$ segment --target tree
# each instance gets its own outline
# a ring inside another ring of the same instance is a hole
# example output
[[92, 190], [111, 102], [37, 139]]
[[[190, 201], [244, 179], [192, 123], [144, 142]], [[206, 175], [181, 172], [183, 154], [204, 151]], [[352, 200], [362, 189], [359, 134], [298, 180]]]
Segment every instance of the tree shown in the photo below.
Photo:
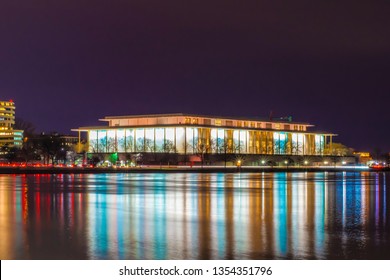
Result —
[[223, 154], [224, 164], [226, 168], [227, 162], [230, 156], [229, 155], [237, 152], [240, 148], [240, 146], [234, 143], [234, 141], [228, 139], [227, 142], [225, 139], [221, 138], [217, 138], [216, 145], [216, 152], [219, 154]]
[[162, 148], [162, 152], [166, 155], [164, 155], [166, 162], [167, 160], [169, 164], [173, 159], [172, 158], [174, 153], [175, 155], [177, 151], [173, 141], [169, 140], [165, 140]]
[[208, 141], [207, 140], [206, 138], [202, 137], [197, 137], [195, 138], [194, 139], [194, 144], [190, 146], [190, 149], [192, 149], [194, 154], [198, 156], [201, 160], [201, 163], [202, 167], [203, 167], [206, 155], [211, 153], [214, 148], [215, 150], [216, 145], [214, 141], [212, 139]]
[[353, 149], [346, 146], [340, 143], [331, 143], [333, 144], [328, 143], [330, 144], [326, 144], [324, 148], [324, 154], [328, 155], [339, 156], [352, 156], [353, 154]]
[[134, 137], [132, 136], [127, 136], [123, 138], [120, 138], [118, 141], [118, 146], [119, 146], [122, 151], [123, 149], [125, 153], [134, 152]]
[[4, 144], [6, 145], [0, 147], [0, 151], [1, 157], [7, 161], [8, 162], [15, 162], [18, 157], [19, 153], [19, 149], [15, 147], [11, 146], [8, 145], [8, 144]]
[[19, 152], [20, 156], [21, 159], [26, 163], [27, 163], [33, 160], [39, 160], [40, 158], [38, 152], [38, 148], [33, 138], [29, 137], [31, 138], [25, 138], [25, 139], [21, 148]]
[[66, 153], [67, 149], [64, 144], [64, 140], [57, 133], [47, 134], [43, 134], [33, 139], [34, 144], [34, 149], [36, 149], [39, 154], [46, 164], [58, 162], [56, 161], [60, 160], [66, 160]]
[[113, 153], [118, 151], [118, 147], [116, 139], [112, 137], [107, 137], [107, 152], [109, 153]]
[[145, 148], [145, 144], [144, 139], [143, 137], [139, 137], [137, 140], [136, 146], [137, 152], [144, 152]]
[[105, 136], [97, 140], [96, 141], [95, 139], [96, 143], [93, 144], [97, 146], [97, 151], [101, 153], [109, 153], [116, 152], [117, 150], [117, 144], [115, 138]]
[[176, 148], [173, 142], [174, 141], [169, 140], [165, 140], [163, 146], [163, 152], [166, 153], [176, 153]]
[[155, 153], [157, 149], [156, 148], [153, 140], [148, 138], [146, 139], [145, 140], [145, 152], [148, 152]]
[[303, 152], [303, 143], [299, 141], [292, 141], [291, 144], [291, 154], [296, 155], [302, 154]]
[[28, 137], [29, 138], [34, 136], [35, 134], [35, 126], [30, 122], [24, 120], [20, 118], [15, 118], [15, 123], [13, 128], [16, 130], [23, 130], [24, 137]]
[[92, 153], [98, 153], [98, 143], [97, 139], [90, 139], [89, 144], [88, 150]]

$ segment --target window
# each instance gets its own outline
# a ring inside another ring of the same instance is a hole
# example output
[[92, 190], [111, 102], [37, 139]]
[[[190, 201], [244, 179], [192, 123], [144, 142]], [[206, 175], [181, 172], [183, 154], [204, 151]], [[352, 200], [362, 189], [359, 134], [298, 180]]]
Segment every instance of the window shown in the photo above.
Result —
[[215, 125], [217, 126], [221, 126], [222, 124], [222, 120], [218, 119], [215, 120]]

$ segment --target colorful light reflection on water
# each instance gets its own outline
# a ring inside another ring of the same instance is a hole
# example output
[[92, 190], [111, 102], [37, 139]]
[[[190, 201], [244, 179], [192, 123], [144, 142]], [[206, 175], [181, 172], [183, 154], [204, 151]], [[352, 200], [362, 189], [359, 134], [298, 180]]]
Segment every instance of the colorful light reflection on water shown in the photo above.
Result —
[[279, 173], [204, 174], [131, 174], [51, 175], [0, 175], [0, 259], [7, 259], [390, 259], [390, 233], [388, 209], [389, 197], [386, 183], [389, 179], [389, 173], [350, 172]]

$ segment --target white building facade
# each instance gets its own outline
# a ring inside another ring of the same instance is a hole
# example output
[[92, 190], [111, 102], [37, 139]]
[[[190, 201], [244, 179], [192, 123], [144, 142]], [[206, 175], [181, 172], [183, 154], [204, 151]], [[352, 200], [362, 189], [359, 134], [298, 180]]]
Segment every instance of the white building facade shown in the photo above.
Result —
[[191, 154], [205, 153], [210, 154], [242, 154], [275, 155], [324, 155], [326, 143], [332, 143], [333, 134], [320, 132], [309, 132], [310, 124], [293, 122], [286, 120], [267, 120], [208, 116], [184, 114], [163, 114], [159, 115], [145, 115], [106, 117], [100, 121], [108, 122], [106, 126], [92, 127], [81, 127], [75, 131], [86, 132], [88, 136], [88, 153], [164, 153]]

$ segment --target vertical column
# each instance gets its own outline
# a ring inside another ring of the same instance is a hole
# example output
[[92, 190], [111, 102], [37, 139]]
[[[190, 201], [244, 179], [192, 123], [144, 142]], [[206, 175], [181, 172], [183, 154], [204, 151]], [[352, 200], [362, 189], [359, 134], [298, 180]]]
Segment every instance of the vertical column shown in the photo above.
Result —
[[164, 126], [164, 134], [163, 149], [165, 153], [166, 151], [166, 129]]
[[78, 132], [78, 153], [82, 152], [80, 151], [81, 149], [81, 144], [80, 137], [81, 139], [80, 134], [81, 133], [79, 129]]
[[[184, 154], [187, 155], [187, 132], [186, 134], [187, 130], [187, 127], [184, 127]], [[186, 157], [185, 156], [185, 161], [187, 161]]]
[[117, 135], [118, 129], [115, 129], [115, 144], [114, 142], [115, 148], [114, 152], [118, 152], [118, 146]]
[[134, 152], [137, 152], [138, 148], [137, 150], [137, 129], [135, 128], [133, 129], [134, 133], [134, 137], [133, 141], [134, 143], [134, 147], [133, 145], [134, 149], [133, 147]]
[[175, 125], [174, 130], [174, 150], [176, 153], [177, 149], [176, 142], [177, 144], [176, 137], [176, 128], [177, 128]]
[[127, 153], [127, 129], [124, 129], [124, 152]]
[[143, 129], [144, 132], [143, 135], [144, 133], [143, 138], [143, 152], [146, 152], [146, 128]]
[[248, 135], [249, 137], [249, 132], [248, 129], [245, 133], [246, 143], [246, 151], [245, 151], [248, 155], [249, 151], [249, 142]]
[[333, 136], [331, 134], [330, 136], [330, 152], [332, 156], [333, 154], [333, 138], [332, 140]]
[[238, 146], [239, 154], [241, 154], [241, 138], [240, 140], [241, 136], [240, 138], [241, 134], [239, 129], [238, 131]]
[[106, 130], [106, 140], [105, 147], [106, 145], [105, 150], [106, 154], [108, 151], [108, 130]]
[[153, 128], [154, 140], [153, 149], [153, 153], [156, 153], [157, 149], [156, 148], [156, 127]]
[[224, 138], [223, 143], [223, 153], [226, 154], [227, 152], [227, 147], [228, 149], [227, 144], [227, 136], [226, 138], [227, 132], [225, 128], [223, 130], [223, 140]]

